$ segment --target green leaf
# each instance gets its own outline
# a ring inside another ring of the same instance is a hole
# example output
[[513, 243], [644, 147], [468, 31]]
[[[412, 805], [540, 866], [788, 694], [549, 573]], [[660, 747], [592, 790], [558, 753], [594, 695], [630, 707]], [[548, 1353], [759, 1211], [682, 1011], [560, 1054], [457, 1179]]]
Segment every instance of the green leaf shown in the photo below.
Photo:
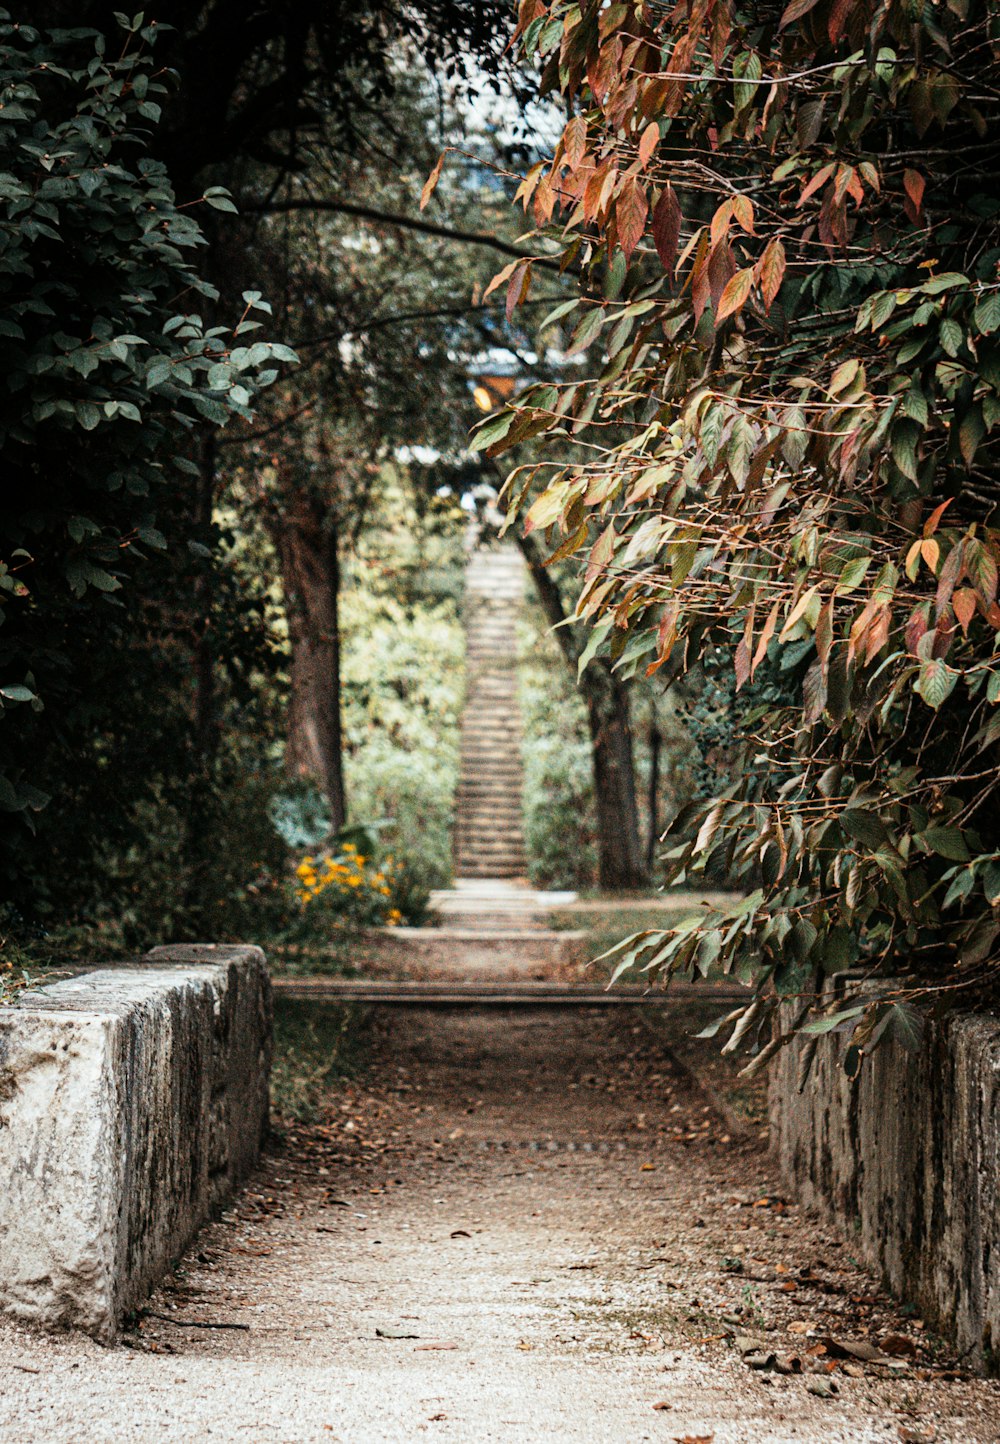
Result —
[[577, 670], [578, 678], [582, 676], [590, 662], [596, 657], [612, 626], [612, 622], [602, 622], [592, 628], [585, 646], [578, 660]]
[[922, 663], [914, 690], [934, 711], [938, 710], [954, 689], [960, 673], [950, 668], [942, 659], [932, 659]]
[[976, 305], [973, 316], [974, 323], [981, 334], [988, 334], [1000, 328], [1000, 290], [992, 290]]
[[858, 1005], [812, 1021], [804, 1025], [800, 1031], [810, 1035], [820, 1035], [829, 1033], [851, 1019], [861, 1016], [865, 1011], [867, 1005]]
[[982, 876], [984, 892], [987, 900], [991, 906], [996, 906], [1000, 901], [1000, 861], [991, 861], [982, 869]]
[[956, 827], [931, 827], [916, 835], [918, 839], [933, 853], [955, 862], [966, 862], [970, 860], [970, 854], [962, 831]]
[[965, 332], [963, 328], [955, 319], [946, 317], [942, 320], [939, 330], [939, 337], [943, 350], [952, 358], [957, 357], [965, 341]]
[[504, 438], [510, 430], [518, 415], [517, 410], [507, 410], [494, 417], [489, 418], [479, 426], [473, 434], [470, 441], [470, 450], [475, 451], [485, 450]]
[[889, 833], [884, 823], [877, 813], [865, 809], [855, 808], [848, 808], [840, 814], [839, 823], [846, 834], [873, 850], [878, 848], [889, 841]]
[[889, 1010], [888, 1033], [908, 1051], [914, 1051], [919, 1047], [924, 1027], [923, 1018], [911, 1005], [903, 1003], [894, 1003]]

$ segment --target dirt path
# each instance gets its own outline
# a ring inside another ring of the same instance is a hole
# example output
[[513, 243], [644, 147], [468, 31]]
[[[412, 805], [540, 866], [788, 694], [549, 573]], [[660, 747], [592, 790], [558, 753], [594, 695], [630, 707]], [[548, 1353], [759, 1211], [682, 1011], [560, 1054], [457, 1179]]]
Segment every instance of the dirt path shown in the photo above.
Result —
[[[999, 1386], [942, 1374], [919, 1320], [899, 1316], [851, 1257], [851, 1246], [781, 1201], [759, 1141], [734, 1138], [669, 1057], [633, 1019], [589, 1011], [569, 1014], [401, 1013], [380, 1022], [366, 1081], [347, 1086], [328, 1125], [291, 1131], [228, 1217], [204, 1231], [139, 1328], [120, 1348], [102, 1349], [81, 1339], [43, 1340], [8, 1326], [0, 1329], [0, 1441], [40, 1441], [373, 1441], [708, 1440], [728, 1444], [774, 1441], [996, 1441], [1000, 1436]], [[898, 1355], [895, 1367], [834, 1356], [843, 1344], [909, 1349]], [[245, 1326], [233, 1329], [181, 1327], [181, 1321]], [[789, 1373], [751, 1367], [773, 1356]]]

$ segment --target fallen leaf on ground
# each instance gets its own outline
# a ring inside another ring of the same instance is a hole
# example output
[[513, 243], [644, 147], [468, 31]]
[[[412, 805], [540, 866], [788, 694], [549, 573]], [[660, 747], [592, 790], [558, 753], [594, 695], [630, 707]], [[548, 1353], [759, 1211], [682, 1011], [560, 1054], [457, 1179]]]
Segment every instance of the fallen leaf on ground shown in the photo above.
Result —
[[714, 1433], [709, 1435], [703, 1435], [695, 1436], [691, 1435], [681, 1436], [674, 1436], [674, 1444], [713, 1444], [714, 1438]]
[[651, 1406], [654, 1411], [668, 1411], [672, 1409], [672, 1404], [668, 1401], [658, 1401]]
[[431, 1341], [426, 1343], [418, 1344], [414, 1351], [450, 1351], [457, 1350], [459, 1346], [455, 1343], [450, 1341]]
[[851, 1358], [870, 1363], [884, 1363], [891, 1362], [890, 1358], [878, 1347], [863, 1340], [859, 1341], [838, 1340], [830, 1336], [822, 1336], [819, 1341], [825, 1348], [828, 1354], [834, 1358]]
[[471, 1238], [471, 1234], [467, 1231], [463, 1229], [456, 1229], [451, 1232], [450, 1236], [452, 1239], [461, 1238]]
[[936, 1427], [932, 1425], [925, 1428], [919, 1428], [914, 1426], [900, 1425], [898, 1429], [899, 1438], [903, 1444], [932, 1444], [937, 1436]]
[[880, 1342], [883, 1353], [896, 1357], [908, 1356], [915, 1357], [917, 1353], [917, 1345], [910, 1337], [901, 1334], [891, 1333], [884, 1336]]
[[787, 1327], [787, 1331], [794, 1334], [801, 1335], [808, 1334], [812, 1326], [809, 1321], [803, 1320], [796, 1320], [789, 1323]]
[[420, 1336], [414, 1333], [376, 1328], [375, 1333], [376, 1337], [388, 1340], [412, 1340], [419, 1339]]
[[836, 1384], [827, 1377], [811, 1377], [806, 1384], [806, 1391], [820, 1398], [832, 1398], [839, 1392]]

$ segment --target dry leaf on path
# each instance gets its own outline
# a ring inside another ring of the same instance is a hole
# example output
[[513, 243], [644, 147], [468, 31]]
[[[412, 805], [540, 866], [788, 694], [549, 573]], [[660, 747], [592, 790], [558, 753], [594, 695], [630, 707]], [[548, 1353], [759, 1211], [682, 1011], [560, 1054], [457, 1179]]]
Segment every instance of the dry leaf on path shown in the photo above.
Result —
[[825, 1347], [828, 1354], [834, 1358], [850, 1358], [870, 1363], [888, 1363], [895, 1362], [878, 1347], [863, 1340], [857, 1341], [839, 1340], [829, 1336], [821, 1336], [817, 1341]]
[[703, 1435], [695, 1436], [691, 1435], [679, 1436], [674, 1436], [674, 1444], [713, 1444], [714, 1438], [714, 1433], [709, 1435]]
[[463, 1229], [456, 1229], [451, 1232], [450, 1236], [452, 1239], [463, 1238], [471, 1238], [471, 1234], [467, 1231]]
[[924, 1428], [919, 1428], [914, 1426], [900, 1425], [898, 1429], [899, 1438], [902, 1444], [932, 1444], [937, 1437], [937, 1431], [935, 1426], [931, 1425]]
[[431, 1341], [426, 1343], [418, 1344], [414, 1351], [450, 1351], [457, 1350], [459, 1346], [455, 1343], [450, 1341]]
[[890, 1333], [883, 1336], [880, 1342], [882, 1353], [895, 1357], [915, 1357], [918, 1351], [915, 1341], [907, 1336], [896, 1333]]
[[821, 1398], [832, 1398], [839, 1393], [837, 1385], [827, 1377], [820, 1376], [811, 1378], [806, 1382], [806, 1390], [811, 1394]]
[[421, 1337], [415, 1333], [386, 1329], [376, 1328], [375, 1333], [376, 1338], [391, 1340], [415, 1340]]

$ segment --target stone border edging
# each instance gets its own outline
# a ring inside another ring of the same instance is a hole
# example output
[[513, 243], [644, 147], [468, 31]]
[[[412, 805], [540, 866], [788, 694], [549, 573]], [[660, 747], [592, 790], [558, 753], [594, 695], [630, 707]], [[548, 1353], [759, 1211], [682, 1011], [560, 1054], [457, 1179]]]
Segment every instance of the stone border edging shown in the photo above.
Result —
[[867, 1260], [877, 1268], [894, 1294], [915, 1304], [933, 1327], [956, 1342], [962, 1360], [989, 1373], [1000, 1373], [1000, 1015], [954, 1014], [928, 1022], [919, 1049], [911, 1054], [896, 1043], [883, 1044], [866, 1058], [858, 1078], [850, 1080], [843, 1069], [844, 1039], [834, 1034], [821, 1037], [805, 1091], [796, 1092], [801, 1039], [786, 1047], [771, 1066], [770, 1103], [773, 1143], [784, 1175], [802, 1202], [834, 1218], [855, 1236]]
[[264, 955], [257, 947], [196, 945], [155, 949], [138, 964], [104, 968], [24, 992], [0, 1013], [0, 1310], [42, 1327], [74, 1327], [108, 1342], [209, 1215], [234, 1193], [256, 1162], [268, 1117], [268, 1082], [271, 1054], [271, 990]]

